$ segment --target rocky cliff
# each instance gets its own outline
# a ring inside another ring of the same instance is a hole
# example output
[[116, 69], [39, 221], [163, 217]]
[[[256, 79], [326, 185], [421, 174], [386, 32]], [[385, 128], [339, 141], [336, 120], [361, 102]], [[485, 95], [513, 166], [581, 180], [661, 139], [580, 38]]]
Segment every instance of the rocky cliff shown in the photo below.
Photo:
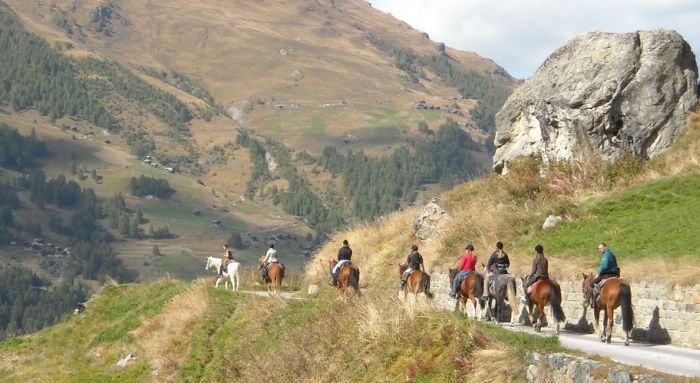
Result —
[[512, 94], [496, 117], [494, 168], [499, 174], [507, 171], [507, 162], [519, 156], [540, 155], [543, 161], [581, 159], [596, 155], [608, 160], [614, 159], [626, 150], [646, 158], [651, 158], [667, 149], [684, 126], [686, 113], [697, 103], [697, 65], [691, 48], [677, 32], [668, 30], [656, 30], [622, 34], [593, 32], [576, 37], [550, 55], [539, 69]]

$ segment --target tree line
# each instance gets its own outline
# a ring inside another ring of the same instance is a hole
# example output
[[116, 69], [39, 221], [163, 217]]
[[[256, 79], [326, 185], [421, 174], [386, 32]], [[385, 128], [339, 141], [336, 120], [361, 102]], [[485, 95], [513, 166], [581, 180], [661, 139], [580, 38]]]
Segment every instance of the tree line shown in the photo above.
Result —
[[339, 153], [335, 147], [325, 147], [319, 160], [319, 164], [336, 175], [341, 175], [343, 182], [343, 193], [346, 198], [348, 207], [354, 216], [363, 219], [370, 219], [396, 210], [404, 203], [411, 203], [415, 200], [419, 186], [432, 183], [438, 183], [445, 188], [449, 188], [470, 178], [482, 171], [468, 150], [478, 150], [479, 145], [453, 121], [449, 121], [439, 127], [437, 132], [430, 141], [416, 144], [413, 148], [403, 147], [397, 149], [390, 155], [378, 158], [369, 157], [361, 151], [357, 152], [348, 151], [345, 155]]
[[149, 195], [155, 196], [161, 199], [166, 199], [171, 197], [175, 192], [175, 190], [171, 188], [167, 180], [150, 177], [142, 175], [138, 177], [132, 177], [129, 182], [129, 190], [132, 195], [141, 197]]
[[17, 111], [33, 108], [54, 120], [67, 115], [81, 117], [101, 127], [112, 129], [115, 125], [115, 120], [97, 101], [89, 96], [85, 84], [77, 79], [71, 59], [55, 51], [42, 39], [25, 31], [17, 17], [6, 4], [0, 4], [0, 76], [0, 103]]
[[22, 136], [14, 129], [3, 123], [0, 123], [0, 166], [18, 171], [33, 167], [33, 159], [38, 158], [45, 157], [48, 153], [47, 149], [45, 144], [37, 139], [34, 131], [28, 136]]
[[65, 280], [57, 285], [53, 286], [46, 280], [39, 277], [29, 269], [17, 266], [5, 267], [0, 266], [0, 340], [4, 339], [9, 335], [18, 335], [36, 331], [46, 326], [50, 326], [61, 320], [77, 303], [86, 301], [89, 290], [86, 285], [76, 280]]

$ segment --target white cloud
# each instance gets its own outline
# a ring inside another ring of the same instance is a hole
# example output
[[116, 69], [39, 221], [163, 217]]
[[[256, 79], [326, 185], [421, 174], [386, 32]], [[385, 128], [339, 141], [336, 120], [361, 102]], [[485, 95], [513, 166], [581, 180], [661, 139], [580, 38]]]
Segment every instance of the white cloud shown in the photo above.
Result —
[[445, 42], [449, 46], [459, 49], [472, 51], [492, 59], [505, 68], [514, 76], [524, 78], [530, 76], [551, 52], [576, 35], [590, 31], [628, 32], [661, 28], [674, 29], [683, 35], [696, 53], [700, 48], [700, 30], [697, 26], [700, 16], [700, 3], [696, 0], [501, 0], [494, 1], [478, 0], [373, 0], [373, 6], [409, 23], [414, 27], [428, 33], [433, 40]]

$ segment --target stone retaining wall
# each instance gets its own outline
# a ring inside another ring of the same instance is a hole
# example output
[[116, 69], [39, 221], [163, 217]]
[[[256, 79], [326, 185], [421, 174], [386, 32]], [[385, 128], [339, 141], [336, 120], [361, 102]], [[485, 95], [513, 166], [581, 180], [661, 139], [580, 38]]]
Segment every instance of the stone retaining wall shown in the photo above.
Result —
[[[632, 335], [634, 339], [657, 343], [669, 343], [680, 346], [700, 349], [700, 283], [693, 286], [675, 286], [671, 289], [657, 283], [633, 283], [631, 287], [635, 317], [635, 327]], [[566, 328], [587, 332], [593, 332], [593, 312], [589, 309], [584, 309], [580, 280], [559, 280], [562, 290], [562, 307], [567, 317]], [[446, 273], [432, 271], [431, 290], [436, 294], [433, 303], [438, 308], [451, 310], [455, 309], [455, 300], [449, 297], [449, 277]], [[615, 312], [616, 318], [613, 335], [622, 336], [619, 313], [619, 309]], [[518, 279], [518, 299], [524, 295]], [[520, 316], [520, 320], [525, 321], [524, 310]], [[550, 309], [546, 308], [546, 314], [551, 314]], [[470, 308], [469, 314], [474, 315]]]

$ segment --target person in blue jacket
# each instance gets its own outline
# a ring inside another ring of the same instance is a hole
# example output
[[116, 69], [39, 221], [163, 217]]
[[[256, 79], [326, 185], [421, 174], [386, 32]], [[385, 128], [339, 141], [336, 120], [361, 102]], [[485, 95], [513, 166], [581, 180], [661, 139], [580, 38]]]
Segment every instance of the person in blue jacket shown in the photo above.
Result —
[[617, 264], [616, 258], [612, 251], [608, 248], [606, 244], [602, 242], [598, 244], [598, 250], [602, 255], [599, 268], [598, 274], [591, 284], [591, 288], [592, 286], [597, 294], [597, 285], [604, 279], [612, 277], [620, 277], [620, 269]]

